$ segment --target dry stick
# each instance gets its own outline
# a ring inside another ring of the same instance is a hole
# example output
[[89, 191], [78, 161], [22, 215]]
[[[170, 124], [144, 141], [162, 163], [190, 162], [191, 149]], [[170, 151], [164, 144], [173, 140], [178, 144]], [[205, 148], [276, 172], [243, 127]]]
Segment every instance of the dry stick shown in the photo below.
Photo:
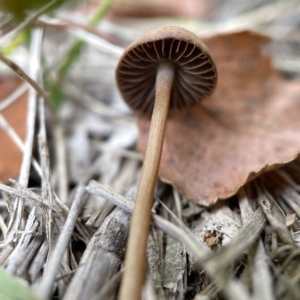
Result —
[[141, 177], [137, 193], [135, 207], [132, 218], [125, 260], [125, 268], [119, 296], [119, 299], [140, 299], [146, 271], [146, 253], [151, 216], [151, 210], [158, 173], [163, 144], [165, 128], [168, 112], [170, 100], [170, 93], [172, 86], [174, 74], [174, 69], [169, 65], [165, 64], [161, 64], [158, 70], [156, 81], [156, 97], [152, 117], [148, 143]]

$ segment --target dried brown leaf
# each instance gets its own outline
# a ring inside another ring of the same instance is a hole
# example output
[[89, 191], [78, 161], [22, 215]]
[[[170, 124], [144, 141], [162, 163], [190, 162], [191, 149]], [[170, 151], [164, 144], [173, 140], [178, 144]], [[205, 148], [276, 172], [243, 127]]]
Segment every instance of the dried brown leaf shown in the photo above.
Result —
[[[22, 159], [22, 153], [21, 151], [2, 128], [0, 128], [0, 181], [7, 182], [9, 178], [13, 178], [18, 175]], [[27, 94], [25, 94], [16, 101], [6, 109], [4, 110], [3, 115], [10, 125], [16, 132], [23, 141], [26, 133], [26, 125], [27, 103]], [[11, 77], [7, 78], [0, 78], [0, 102], [12, 93], [20, 84], [21, 80], [15, 77]]]
[[[167, 125], [160, 169], [160, 176], [164, 181], [172, 183], [187, 199], [191, 199], [203, 205], [210, 205], [218, 200], [227, 198], [235, 194], [242, 185], [265, 172], [280, 166], [292, 160], [298, 155], [300, 147], [300, 82], [289, 82], [280, 78], [276, 71], [272, 68], [269, 56], [262, 51], [261, 46], [269, 41], [267, 37], [247, 32], [240, 32], [212, 37], [204, 40], [215, 59], [219, 75], [217, 88], [214, 94], [207, 100], [183, 111], [174, 112], [170, 113]], [[138, 147], [141, 152], [145, 152], [148, 136], [150, 121], [137, 115], [137, 122], [140, 134]]]

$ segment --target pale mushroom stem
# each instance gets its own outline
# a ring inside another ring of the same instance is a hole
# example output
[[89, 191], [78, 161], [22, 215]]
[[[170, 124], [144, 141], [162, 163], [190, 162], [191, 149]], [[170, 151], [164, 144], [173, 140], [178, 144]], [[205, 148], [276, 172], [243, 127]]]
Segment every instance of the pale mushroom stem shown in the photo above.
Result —
[[146, 253], [151, 217], [151, 211], [156, 183], [158, 174], [162, 151], [166, 123], [170, 101], [170, 96], [174, 75], [174, 69], [172, 65], [167, 63], [160, 63], [156, 77], [156, 90], [154, 107], [151, 120], [148, 143], [143, 166], [142, 172], [136, 197], [134, 211], [132, 217], [128, 242], [126, 252], [124, 273], [118, 300], [141, 300], [142, 287], [145, 279], [146, 265]]

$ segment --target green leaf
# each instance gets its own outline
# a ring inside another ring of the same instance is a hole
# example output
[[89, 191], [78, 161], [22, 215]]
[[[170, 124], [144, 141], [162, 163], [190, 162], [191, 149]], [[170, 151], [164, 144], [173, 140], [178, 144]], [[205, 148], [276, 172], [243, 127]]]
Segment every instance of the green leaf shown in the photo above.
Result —
[[36, 295], [35, 295], [31, 289], [23, 284], [18, 280], [14, 277], [8, 273], [2, 268], [0, 268], [0, 299], [3, 300], [42, 300]]
[[25, 31], [24, 31], [16, 37], [10, 44], [3, 48], [2, 52], [4, 55], [8, 55], [10, 54], [27, 39], [27, 35]]

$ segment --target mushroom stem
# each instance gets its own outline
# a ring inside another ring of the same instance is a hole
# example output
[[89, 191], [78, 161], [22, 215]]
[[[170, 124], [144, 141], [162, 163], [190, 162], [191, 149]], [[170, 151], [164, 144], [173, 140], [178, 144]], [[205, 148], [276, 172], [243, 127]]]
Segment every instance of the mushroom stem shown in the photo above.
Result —
[[132, 217], [130, 230], [125, 259], [125, 268], [119, 296], [119, 300], [141, 300], [142, 287], [144, 282], [146, 269], [146, 251], [151, 218], [151, 211], [156, 183], [158, 174], [162, 151], [166, 123], [170, 101], [170, 96], [174, 75], [174, 69], [172, 65], [168, 63], [160, 63], [156, 77], [156, 91], [154, 107], [152, 115], [148, 143], [146, 152], [141, 176], [135, 202], [135, 206]]

